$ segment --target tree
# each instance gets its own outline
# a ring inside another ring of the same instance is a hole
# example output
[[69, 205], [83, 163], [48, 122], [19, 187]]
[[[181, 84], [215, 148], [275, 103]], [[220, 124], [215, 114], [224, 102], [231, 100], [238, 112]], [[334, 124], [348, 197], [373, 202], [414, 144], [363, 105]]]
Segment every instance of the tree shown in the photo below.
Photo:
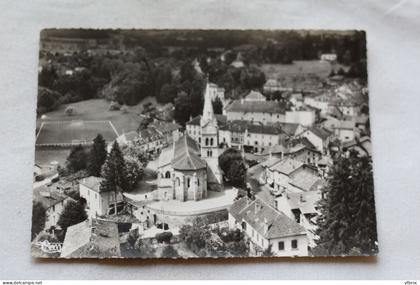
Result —
[[171, 245], [167, 246], [163, 249], [161, 257], [166, 258], [176, 258], [180, 257], [180, 256], [177, 250]]
[[99, 133], [93, 141], [93, 145], [89, 153], [89, 156], [87, 164], [87, 170], [89, 174], [89, 175], [93, 176], [100, 177], [102, 167], [106, 160], [107, 155], [106, 144], [105, 140], [104, 139], [101, 134], [100, 135]]
[[[127, 177], [126, 166], [124, 158], [117, 142], [115, 141], [112, 147], [111, 151], [108, 155], [102, 169], [102, 177], [104, 178], [100, 185], [101, 191], [114, 192], [114, 201], [116, 201], [117, 194], [128, 190], [126, 178]], [[117, 211], [115, 203], [114, 208], [115, 206], [114, 213], [118, 212]]]
[[189, 120], [191, 113], [192, 108], [191, 105], [190, 99], [187, 93], [183, 91], [178, 94], [176, 100], [175, 98], [174, 105], [175, 109], [174, 116], [175, 120], [182, 125]]
[[61, 214], [57, 223], [62, 229], [64, 233], [66, 232], [67, 228], [71, 226], [79, 223], [87, 219], [87, 215], [85, 211], [83, 203], [80, 201], [76, 201], [70, 200], [65, 206]]
[[321, 214], [318, 218], [317, 223], [319, 227], [316, 233], [319, 237], [316, 248], [314, 250], [314, 255], [343, 255], [358, 252], [362, 255], [365, 254], [375, 254], [378, 252], [377, 241], [376, 218], [373, 187], [373, 178], [371, 161], [369, 157], [358, 157], [356, 152], [350, 152], [348, 157], [341, 156], [335, 159], [335, 163], [330, 173], [328, 181], [328, 186], [323, 191], [323, 198], [320, 203]]
[[60, 94], [57, 92], [53, 91], [49, 89], [40, 87], [38, 90], [37, 111], [38, 115], [40, 115], [46, 112], [52, 111], [52, 110], [56, 109], [59, 105], [58, 99], [60, 98]]
[[125, 156], [124, 158], [126, 166], [126, 181], [127, 187], [126, 191], [130, 191], [134, 189], [135, 188], [142, 177], [144, 172], [143, 164], [135, 157], [129, 156]]
[[224, 174], [225, 179], [230, 182], [234, 186], [239, 187], [243, 187], [245, 183], [246, 177], [246, 167], [245, 162], [240, 151], [236, 149], [230, 148], [222, 153], [219, 157], [219, 165], [222, 170]]
[[158, 95], [157, 96], [157, 101], [161, 103], [164, 103], [173, 102], [176, 97], [177, 93], [177, 89], [175, 85], [169, 83], [165, 83], [161, 88]]
[[66, 167], [69, 173], [74, 173], [80, 170], [82, 170], [86, 168], [87, 162], [87, 157], [86, 152], [82, 145], [78, 145], [73, 147], [72, 148], [66, 161]]
[[222, 114], [223, 112], [223, 104], [219, 97], [216, 97], [214, 101], [212, 101], [213, 109], [215, 114]]
[[268, 244], [270, 245], [262, 252], [262, 256], [266, 257], [270, 257], [274, 255], [274, 253], [272, 251], [272, 244]]
[[32, 213], [32, 220], [31, 239], [33, 240], [39, 232], [40, 232], [44, 229], [46, 220], [46, 211], [42, 204], [39, 202], [35, 202], [34, 204], [33, 202]]

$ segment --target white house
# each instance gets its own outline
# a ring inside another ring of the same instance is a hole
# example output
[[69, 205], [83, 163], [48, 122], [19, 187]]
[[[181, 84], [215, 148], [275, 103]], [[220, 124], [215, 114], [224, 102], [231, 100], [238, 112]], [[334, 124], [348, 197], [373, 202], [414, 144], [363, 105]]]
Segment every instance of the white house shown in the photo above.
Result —
[[115, 210], [119, 213], [124, 207], [123, 197], [121, 193], [116, 193], [112, 191], [103, 191], [101, 188], [101, 184], [104, 178], [93, 177], [95, 176], [91, 176], [81, 180], [79, 183], [79, 191], [80, 197], [86, 199], [87, 212], [89, 217], [93, 217], [107, 215], [115, 214]]
[[286, 111], [285, 118], [286, 123], [290, 123], [299, 124], [303, 126], [311, 126], [314, 124], [316, 117], [315, 111], [314, 110], [296, 109], [298, 110], [294, 110]]
[[298, 193], [290, 193], [282, 195], [276, 198], [275, 202], [275, 206], [277, 210], [283, 212], [290, 218], [294, 220], [299, 224], [305, 228], [307, 233], [309, 246], [312, 247], [316, 246], [315, 241], [318, 238], [315, 233], [317, 226], [316, 220], [319, 214], [319, 210], [317, 205], [319, 200], [321, 199], [321, 193], [318, 189], [313, 191], [304, 192]]
[[355, 130], [355, 122], [353, 121], [340, 121], [338, 125], [334, 127], [334, 133], [337, 138], [343, 143], [354, 141], [356, 137]]
[[74, 200], [66, 195], [65, 195], [56, 191], [52, 191], [42, 187], [34, 190], [34, 201], [41, 203], [45, 210], [46, 216], [45, 229], [49, 229], [52, 226], [56, 226], [60, 216], [64, 208], [69, 201]]
[[336, 61], [337, 59], [337, 54], [333, 53], [327, 53], [326, 54], [322, 54], [321, 53], [320, 60], [325, 61]]
[[277, 210], [262, 200], [258, 198], [254, 200], [244, 197], [234, 202], [229, 210], [228, 221], [229, 227], [233, 229], [239, 229], [243, 231], [250, 242], [252, 252], [253, 250], [258, 256], [271, 245], [271, 250], [275, 256], [308, 256], [308, 238], [305, 228], [297, 223], [294, 219], [290, 218], [285, 214]]
[[228, 105], [225, 109], [228, 121], [243, 120], [255, 122], [266, 123], [285, 122], [285, 108], [281, 103], [274, 101], [266, 101], [266, 98], [260, 93], [255, 91], [251, 91], [246, 97], [239, 100], [235, 100]]
[[316, 127], [310, 127], [312, 128], [308, 128], [298, 135], [300, 137], [306, 138], [316, 149], [322, 153], [326, 153], [328, 146], [332, 136], [332, 133], [325, 129]]

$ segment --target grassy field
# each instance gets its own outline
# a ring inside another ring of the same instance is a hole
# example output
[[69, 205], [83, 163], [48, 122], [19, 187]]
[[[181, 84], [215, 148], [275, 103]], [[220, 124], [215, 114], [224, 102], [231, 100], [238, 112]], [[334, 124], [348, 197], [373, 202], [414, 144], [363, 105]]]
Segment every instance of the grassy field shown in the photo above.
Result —
[[337, 70], [341, 67], [346, 70], [347, 68], [337, 63], [332, 64], [329, 62], [317, 60], [301, 60], [299, 61], [295, 61], [291, 64], [263, 64], [259, 67], [265, 74], [267, 78], [279, 78], [291, 76], [295, 76], [306, 75], [310, 74], [315, 75], [321, 78], [325, 78], [329, 76], [331, 70]]
[[[42, 119], [37, 119], [37, 128], [39, 129], [43, 121], [70, 121], [74, 120], [95, 121], [111, 121], [113, 125], [119, 134], [137, 129], [141, 120], [139, 115], [142, 110], [142, 105], [147, 102], [151, 102], [156, 106], [158, 105], [154, 97], [149, 97], [144, 99], [141, 103], [135, 106], [129, 106], [127, 112], [118, 111], [109, 111], [109, 102], [103, 99], [94, 99], [63, 105], [57, 110], [45, 114]], [[65, 113], [66, 106], [72, 106], [74, 110], [74, 114], [70, 116]]]
[[36, 141], [36, 145], [49, 144], [62, 144], [91, 142], [100, 132], [106, 141], [113, 141], [118, 135], [109, 121], [46, 121], [42, 123]]

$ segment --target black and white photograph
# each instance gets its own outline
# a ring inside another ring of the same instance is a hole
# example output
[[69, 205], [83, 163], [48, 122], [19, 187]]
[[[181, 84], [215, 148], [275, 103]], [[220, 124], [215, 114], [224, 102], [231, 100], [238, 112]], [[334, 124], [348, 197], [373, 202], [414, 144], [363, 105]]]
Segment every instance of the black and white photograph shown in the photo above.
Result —
[[36, 258], [181, 258], [376, 256], [379, 252], [374, 193], [368, 81], [367, 34], [362, 30], [285, 30], [77, 29], [43, 29], [40, 34], [33, 185], [31, 242], [31, 255]]

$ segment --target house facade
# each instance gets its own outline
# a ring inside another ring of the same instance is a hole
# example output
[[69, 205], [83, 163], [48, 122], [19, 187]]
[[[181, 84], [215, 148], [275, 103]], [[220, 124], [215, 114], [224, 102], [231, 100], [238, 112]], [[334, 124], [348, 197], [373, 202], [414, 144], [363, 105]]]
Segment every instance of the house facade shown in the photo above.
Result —
[[95, 176], [91, 176], [81, 180], [79, 183], [79, 192], [80, 196], [86, 200], [86, 209], [87, 213], [90, 218], [100, 216], [107, 215], [111, 215], [120, 212], [124, 207], [124, 202], [122, 194], [120, 192], [116, 193], [112, 191], [103, 191], [101, 188], [101, 184], [104, 178], [93, 177]]
[[229, 210], [228, 219], [229, 227], [233, 229], [239, 229], [244, 232], [249, 242], [251, 250], [257, 255], [261, 255], [263, 251], [271, 246], [271, 250], [274, 256], [308, 256], [308, 240], [306, 231], [303, 227], [283, 213], [272, 207], [262, 200], [258, 198], [254, 200], [245, 197], [235, 201]]

